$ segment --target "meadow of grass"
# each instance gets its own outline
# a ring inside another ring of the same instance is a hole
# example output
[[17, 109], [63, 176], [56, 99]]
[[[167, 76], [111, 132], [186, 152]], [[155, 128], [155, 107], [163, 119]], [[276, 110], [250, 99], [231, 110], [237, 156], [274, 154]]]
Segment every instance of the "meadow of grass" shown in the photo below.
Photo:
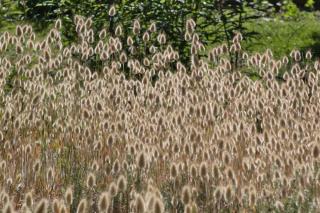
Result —
[[[189, 65], [180, 62], [178, 52], [152, 22], [148, 30], [142, 31], [139, 21], [134, 20], [131, 34], [125, 35], [120, 25], [114, 32], [108, 32], [104, 29], [95, 33], [91, 27], [93, 20], [78, 16], [74, 19], [79, 41], [69, 46], [64, 46], [61, 41], [61, 21], [57, 20], [54, 26], [43, 39], [38, 39], [29, 25], [17, 26], [14, 33], [4, 32], [0, 37], [0, 207], [5, 213], [18, 212], [54, 213], [71, 212], [133, 212], [137, 213], [188, 212], [318, 212], [320, 203], [319, 190], [320, 183], [319, 158], [320, 153], [319, 114], [319, 82], [320, 64], [309, 51], [304, 54], [297, 50], [291, 51], [289, 55], [276, 60], [269, 49], [261, 53], [250, 54], [241, 48], [242, 35], [237, 33], [229, 50], [224, 43], [208, 51], [199, 39], [195, 24], [191, 19], [187, 21], [185, 30], [192, 57]], [[227, 59], [230, 51], [238, 56], [237, 68]], [[113, 16], [116, 11], [111, 8], [108, 15]], [[203, 56], [202, 52], [209, 52], [208, 57]]]
[[271, 18], [265, 19], [258, 19], [251, 23], [247, 23], [246, 26], [249, 30], [252, 30], [259, 34], [255, 36], [246, 40], [244, 44], [245, 49], [251, 52], [263, 52], [266, 48], [270, 48], [273, 52], [275, 57], [279, 58], [284, 55], [289, 54], [292, 49], [299, 49], [303, 52], [312, 51], [315, 56], [320, 57], [320, 13], [318, 12], [311, 13], [303, 12], [299, 12], [296, 17], [284, 18], [279, 15]]

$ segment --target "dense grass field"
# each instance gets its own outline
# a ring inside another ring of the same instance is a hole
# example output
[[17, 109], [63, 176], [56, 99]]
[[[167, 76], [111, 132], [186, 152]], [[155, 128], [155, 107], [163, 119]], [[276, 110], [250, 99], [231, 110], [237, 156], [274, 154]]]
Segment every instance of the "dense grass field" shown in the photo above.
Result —
[[[19, 25], [13, 30], [0, 34], [0, 207], [5, 213], [18, 212], [54, 213], [71, 212], [133, 212], [137, 213], [188, 212], [319, 212], [320, 198], [320, 172], [319, 168], [320, 140], [319, 130], [320, 100], [319, 80], [320, 62], [311, 51], [292, 50], [289, 54], [276, 57], [270, 49], [257, 52], [248, 52], [242, 48], [243, 35], [237, 33], [229, 49], [225, 43], [207, 49], [199, 38], [194, 21], [190, 18], [186, 23], [185, 30], [191, 53], [190, 63], [182, 63], [176, 47], [171, 45], [164, 33], [157, 31], [157, 24], [151, 24], [147, 31], [142, 31], [139, 21], [135, 20], [131, 34], [124, 34], [120, 25], [111, 33], [104, 29], [96, 32], [92, 28], [93, 19], [77, 16], [75, 20], [78, 41], [68, 46], [63, 45], [61, 37], [61, 21], [57, 20], [47, 34], [39, 37], [30, 25]], [[237, 56], [237, 67], [229, 61], [230, 53]]]

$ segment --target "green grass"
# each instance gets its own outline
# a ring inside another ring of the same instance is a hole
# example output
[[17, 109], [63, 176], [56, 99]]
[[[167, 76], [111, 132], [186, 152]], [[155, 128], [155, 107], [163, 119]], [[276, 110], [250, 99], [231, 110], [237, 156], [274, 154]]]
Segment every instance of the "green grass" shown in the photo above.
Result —
[[289, 54], [292, 49], [298, 49], [304, 52], [310, 49], [315, 56], [320, 56], [320, 14], [312, 13], [305, 13], [301, 12], [299, 16], [294, 20], [284, 20], [278, 17], [273, 19], [267, 20], [257, 20], [256, 22], [248, 23], [246, 27], [250, 30], [254, 30], [260, 34], [256, 36], [257, 37], [246, 40], [243, 44], [244, 49], [250, 52], [264, 52], [268, 48], [272, 50], [275, 57], [280, 57], [286, 54]]

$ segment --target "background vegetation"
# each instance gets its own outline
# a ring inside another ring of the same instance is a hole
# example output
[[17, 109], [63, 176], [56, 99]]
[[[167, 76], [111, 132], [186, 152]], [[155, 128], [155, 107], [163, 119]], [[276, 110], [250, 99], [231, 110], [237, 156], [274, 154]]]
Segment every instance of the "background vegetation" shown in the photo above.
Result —
[[[8, 30], [14, 30], [17, 23], [31, 23], [35, 30], [45, 35], [55, 19], [61, 18], [64, 24], [62, 40], [65, 44], [74, 42], [76, 35], [75, 29], [73, 20], [76, 14], [86, 17], [94, 17], [95, 21], [93, 25], [94, 30], [100, 29], [104, 27], [108, 28], [110, 33], [120, 22], [127, 34], [132, 28], [131, 20], [138, 19], [142, 25], [140, 30], [145, 31], [150, 22], [156, 22], [159, 29], [166, 33], [167, 37], [178, 49], [184, 63], [190, 60], [190, 51], [184, 37], [184, 23], [189, 18], [193, 18], [197, 24], [197, 32], [206, 46], [213, 47], [224, 42], [230, 47], [231, 40], [236, 32], [241, 32], [244, 38], [243, 46], [250, 52], [261, 52], [268, 48], [272, 50], [276, 57], [289, 53], [294, 47], [303, 51], [312, 50], [314, 55], [319, 56], [320, 15], [318, 11], [320, 6], [319, 1], [309, 0], [271, 0], [267, 1], [259, 0], [243, 0], [239, 1], [227, 0], [206, 1], [182, 0], [175, 1], [167, 0], [122, 0], [100, 1], [65, 0], [22, 0], [17, 1], [5, 0], [0, 2], [1, 6], [0, 14], [4, 17], [0, 22], [1, 31]], [[117, 4], [117, 15], [110, 18], [107, 12], [113, 4]], [[230, 55], [232, 62], [236, 59]]]

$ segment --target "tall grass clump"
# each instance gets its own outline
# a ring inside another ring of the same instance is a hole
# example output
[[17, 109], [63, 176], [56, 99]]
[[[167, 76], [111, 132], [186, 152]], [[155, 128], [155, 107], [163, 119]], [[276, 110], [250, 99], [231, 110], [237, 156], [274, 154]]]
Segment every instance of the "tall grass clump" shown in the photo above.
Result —
[[[132, 31], [124, 33], [120, 25], [112, 33], [106, 29], [92, 30], [93, 19], [77, 16], [74, 20], [78, 37], [76, 42], [67, 47], [62, 44], [60, 31], [63, 24], [59, 19], [44, 39], [38, 39], [30, 25], [17, 26], [15, 33], [4, 32], [0, 36], [0, 206], [4, 212], [153, 212], [218, 212], [227, 209], [233, 212], [248, 212], [287, 211], [316, 212], [319, 205], [319, 172], [320, 138], [319, 130], [320, 101], [319, 79], [320, 61], [314, 59], [310, 51], [305, 55], [296, 50], [280, 59], [274, 59], [271, 51], [267, 50], [262, 54], [249, 54], [241, 48], [242, 34], [236, 34], [231, 45], [221, 44], [208, 51], [200, 39], [195, 22], [191, 19], [186, 22], [186, 39], [190, 47], [191, 60], [186, 64], [179, 60], [181, 56], [164, 32], [158, 31], [155, 23], [151, 23], [148, 29], [142, 29], [139, 20], [133, 20]], [[229, 52], [237, 53], [236, 64], [229, 61], [228, 56]], [[113, 16], [117, 11], [112, 7], [108, 15]], [[143, 45], [137, 45], [137, 41], [143, 41]]]

